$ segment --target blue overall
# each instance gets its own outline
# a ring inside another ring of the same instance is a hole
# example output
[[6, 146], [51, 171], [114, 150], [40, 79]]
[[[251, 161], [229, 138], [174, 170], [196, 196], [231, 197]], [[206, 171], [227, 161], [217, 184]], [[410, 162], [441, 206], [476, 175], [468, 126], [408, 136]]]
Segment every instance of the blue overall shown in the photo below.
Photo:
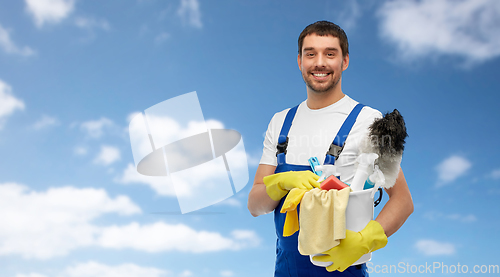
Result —
[[[277, 236], [275, 277], [301, 277], [342, 276], [368, 276], [365, 264], [350, 267], [343, 272], [336, 271], [328, 272], [325, 267], [316, 266], [310, 262], [309, 256], [301, 255], [298, 251], [298, 232], [288, 237], [283, 237], [283, 230], [286, 214], [280, 213], [285, 197], [283, 197], [274, 212], [274, 219]], [[291, 171], [298, 171], [311, 170], [311, 166], [286, 164], [286, 147], [288, 140], [288, 134], [294, 117], [298, 107], [298, 105], [288, 111], [278, 139], [277, 165], [275, 173]], [[326, 156], [324, 164], [334, 164], [335, 158], [339, 155], [343, 145], [363, 106], [362, 104], [357, 104], [353, 109], [344, 122], [336, 136]], [[296, 209], [300, 216], [300, 204]]]

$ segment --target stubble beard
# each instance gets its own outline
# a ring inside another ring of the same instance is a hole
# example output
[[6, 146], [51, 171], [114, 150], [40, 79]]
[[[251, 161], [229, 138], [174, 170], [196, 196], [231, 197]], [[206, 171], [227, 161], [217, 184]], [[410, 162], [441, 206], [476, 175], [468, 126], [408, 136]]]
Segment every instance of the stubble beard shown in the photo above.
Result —
[[[342, 76], [342, 71], [341, 73], [338, 77], [337, 79], [332, 80], [331, 84], [328, 85], [324, 87], [321, 87], [321, 84], [317, 85], [314, 84], [314, 82], [313, 78], [309, 72], [306, 72], [307, 75], [302, 74], [303, 79], [307, 86], [310, 90], [311, 91], [318, 94], [327, 92], [334, 89], [338, 85], [340, 81]], [[341, 68], [343, 68], [343, 61], [341, 64]], [[311, 76], [311, 78], [307, 77]]]

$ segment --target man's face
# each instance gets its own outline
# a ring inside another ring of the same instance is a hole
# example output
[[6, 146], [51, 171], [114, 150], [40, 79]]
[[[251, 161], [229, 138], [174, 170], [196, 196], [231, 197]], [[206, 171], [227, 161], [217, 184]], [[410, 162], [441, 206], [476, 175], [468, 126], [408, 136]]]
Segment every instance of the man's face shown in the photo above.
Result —
[[338, 38], [329, 35], [325, 36], [320, 36], [316, 34], [310, 34], [305, 37], [303, 41], [303, 45], [301, 50], [302, 56], [298, 55], [298, 64], [305, 82], [311, 92], [321, 93], [333, 90], [340, 84], [342, 73], [348, 66], [349, 60], [349, 56], [343, 57]]

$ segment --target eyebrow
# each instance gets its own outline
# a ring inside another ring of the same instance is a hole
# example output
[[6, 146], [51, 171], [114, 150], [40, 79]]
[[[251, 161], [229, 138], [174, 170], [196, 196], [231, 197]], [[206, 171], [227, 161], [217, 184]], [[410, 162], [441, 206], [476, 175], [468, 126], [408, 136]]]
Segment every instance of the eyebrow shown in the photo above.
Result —
[[[339, 49], [338, 49], [334, 47], [327, 47], [326, 50], [328, 51], [332, 51], [339, 52]], [[304, 53], [306, 51], [310, 51], [316, 49], [313, 47], [308, 47], [303, 49]]]

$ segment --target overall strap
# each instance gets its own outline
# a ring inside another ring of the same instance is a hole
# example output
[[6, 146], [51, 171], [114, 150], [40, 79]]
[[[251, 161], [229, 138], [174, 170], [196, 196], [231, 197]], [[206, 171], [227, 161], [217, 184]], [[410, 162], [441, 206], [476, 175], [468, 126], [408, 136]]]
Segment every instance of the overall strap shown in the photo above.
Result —
[[343, 148], [348, 135], [350, 132], [358, 116], [362, 109], [365, 105], [361, 104], [357, 104], [352, 110], [344, 122], [339, 130], [326, 155], [325, 159], [324, 164], [329, 164], [333, 165], [335, 161], [339, 156]]
[[282, 127], [280, 134], [278, 138], [277, 153], [276, 152], [278, 166], [279, 165], [286, 163], [286, 150], [288, 142], [288, 134], [294, 117], [296, 113], [299, 104], [288, 111], [283, 124]]

